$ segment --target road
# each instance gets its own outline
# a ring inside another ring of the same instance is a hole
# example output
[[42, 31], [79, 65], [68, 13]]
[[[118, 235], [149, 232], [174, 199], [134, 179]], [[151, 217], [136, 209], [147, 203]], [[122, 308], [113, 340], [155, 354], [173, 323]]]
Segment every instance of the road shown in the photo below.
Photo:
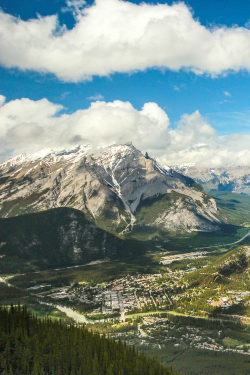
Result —
[[134, 293], [135, 299], [137, 303], [137, 308], [140, 309], [141, 308], [140, 303], [137, 296], [136, 292], [136, 288], [134, 291]]
[[120, 290], [118, 293], [118, 298], [120, 309], [120, 320], [125, 321], [124, 305], [123, 302], [122, 296]]
[[149, 290], [149, 292], [151, 299], [153, 302], [156, 308], [156, 305], [157, 307], [154, 297], [152, 295], [151, 290]]
[[18, 287], [7, 282], [7, 280], [8, 280], [16, 276], [19, 276], [17, 275], [11, 275], [13, 276], [9, 276], [2, 278], [4, 277], [0, 277], [0, 282], [4, 283], [5, 284], [10, 287], [17, 288], [15, 289], [23, 290], [22, 288]]
[[201, 247], [194, 249], [196, 250], [207, 249], [211, 248], [215, 248], [220, 247], [233, 245], [237, 244], [241, 242], [247, 237], [250, 235], [250, 230], [248, 233], [238, 240], [232, 243], [226, 244], [213, 245], [211, 246], [205, 247]]

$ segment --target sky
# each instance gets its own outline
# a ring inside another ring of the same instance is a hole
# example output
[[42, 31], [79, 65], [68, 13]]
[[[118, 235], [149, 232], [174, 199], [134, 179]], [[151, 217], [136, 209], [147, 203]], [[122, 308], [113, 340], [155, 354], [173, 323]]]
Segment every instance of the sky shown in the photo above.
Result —
[[79, 144], [107, 145], [132, 141], [134, 146], [165, 164], [171, 165], [194, 163], [200, 167], [219, 167], [227, 164], [250, 165], [250, 3], [243, 0], [190, 0], [186, 2], [161, 1], [84, 0], [0, 0], [0, 162], [23, 152], [32, 153], [44, 148], [64, 149], [73, 147]]

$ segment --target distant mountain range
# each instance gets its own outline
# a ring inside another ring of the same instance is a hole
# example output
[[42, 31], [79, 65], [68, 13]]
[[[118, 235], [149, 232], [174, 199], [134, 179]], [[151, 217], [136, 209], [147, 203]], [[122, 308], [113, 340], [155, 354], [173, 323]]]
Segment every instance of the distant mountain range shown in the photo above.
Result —
[[192, 164], [184, 164], [174, 168], [175, 170], [185, 175], [190, 177], [203, 186], [206, 191], [216, 190], [217, 191], [225, 191], [237, 193], [250, 195], [250, 166], [228, 166], [217, 168], [197, 168]]
[[90, 145], [76, 147], [70, 150], [56, 151], [46, 149], [32, 155], [22, 154], [0, 164], [0, 217], [6, 218], [43, 211], [53, 208], [64, 207], [73, 208], [84, 213], [87, 219], [97, 226], [113, 233], [120, 234], [146, 232], [149, 238], [153, 238], [158, 231], [213, 231], [218, 228], [217, 209], [215, 201], [204, 191], [202, 187], [191, 178], [165, 165], [161, 165], [154, 159], [142, 153], [130, 144], [116, 145], [106, 148], [93, 149]]

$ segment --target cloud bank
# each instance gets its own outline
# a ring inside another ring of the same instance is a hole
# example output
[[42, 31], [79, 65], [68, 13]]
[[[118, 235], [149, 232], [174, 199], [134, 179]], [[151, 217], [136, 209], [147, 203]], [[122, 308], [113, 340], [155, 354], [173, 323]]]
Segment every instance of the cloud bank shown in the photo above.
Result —
[[0, 95], [0, 129], [1, 149], [6, 150], [0, 155], [2, 160], [24, 152], [30, 153], [35, 152], [43, 148], [55, 148], [60, 149], [73, 147], [74, 145], [90, 143], [95, 146], [124, 143], [132, 141], [135, 146], [142, 151], [146, 151], [152, 156], [165, 163], [172, 165], [194, 162], [198, 166], [212, 166], [216, 167], [231, 163], [238, 165], [250, 165], [250, 135], [234, 134], [226, 136], [218, 136], [215, 130], [201, 114], [198, 110], [191, 114], [183, 114], [177, 126], [173, 129], [170, 125], [168, 115], [155, 103], [145, 103], [140, 111], [134, 108], [131, 103], [117, 100], [113, 102], [98, 101], [91, 103], [90, 107], [70, 114], [61, 113], [63, 106], [51, 102], [46, 99], [35, 101], [25, 98], [5, 103], [5, 97]]
[[134, 4], [126, 1], [116, 0], [96, 0], [92, 6], [84, 6], [85, 2], [81, 0], [67, 1], [67, 5], [74, 15], [77, 24], [69, 31], [64, 24], [60, 26], [57, 15], [42, 17], [25, 21], [0, 11], [0, 63], [7, 68], [16, 67], [23, 70], [54, 73], [60, 80], [74, 82], [90, 79], [94, 76], [105, 76], [117, 72], [128, 72], [142, 70], [149, 68], [166, 68], [177, 71], [183, 68], [198, 74], [204, 73], [215, 76], [228, 71], [250, 70], [250, 30], [245, 27], [204, 27], [198, 20], [193, 18], [192, 12], [183, 2], [175, 3], [170, 6], [166, 4]]

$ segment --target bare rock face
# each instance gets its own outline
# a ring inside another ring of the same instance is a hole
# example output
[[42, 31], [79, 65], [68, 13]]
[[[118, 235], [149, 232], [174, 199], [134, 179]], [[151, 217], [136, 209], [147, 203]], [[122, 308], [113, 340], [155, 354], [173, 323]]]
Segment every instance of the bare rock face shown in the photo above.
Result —
[[225, 191], [250, 195], [250, 166], [227, 166], [219, 168], [196, 168], [192, 166], [187, 165], [174, 168], [179, 172], [190, 177], [203, 186], [205, 190], [210, 191], [208, 190]]
[[166, 166], [160, 165], [156, 160], [146, 157], [131, 144], [112, 146], [94, 153], [90, 146], [82, 146], [66, 151], [43, 150], [33, 155], [21, 155], [0, 164], [0, 216], [5, 218], [26, 213], [32, 213], [58, 207], [70, 207], [84, 212], [87, 218], [98, 226], [111, 232], [122, 233], [130, 231], [137, 226], [144, 226], [158, 228], [162, 230], [212, 231], [217, 229], [218, 220], [216, 218], [217, 209], [215, 201], [205, 193], [202, 187], [189, 177], [185, 176]]

